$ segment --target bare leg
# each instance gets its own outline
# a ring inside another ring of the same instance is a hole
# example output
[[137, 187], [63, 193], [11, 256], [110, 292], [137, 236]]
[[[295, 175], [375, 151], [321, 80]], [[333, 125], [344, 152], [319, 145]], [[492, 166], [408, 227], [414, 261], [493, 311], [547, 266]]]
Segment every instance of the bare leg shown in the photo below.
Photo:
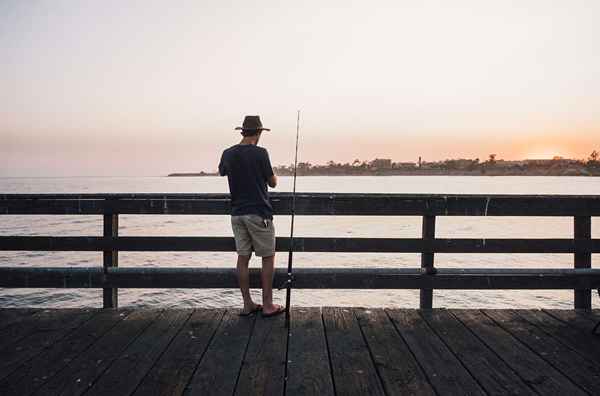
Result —
[[272, 288], [274, 273], [274, 255], [269, 257], [262, 257], [262, 266], [261, 277], [263, 304], [263, 313], [267, 314], [271, 313], [275, 311], [279, 308], [279, 305], [274, 305], [272, 301]]
[[237, 273], [239, 286], [241, 291], [244, 303], [244, 308], [243, 312], [250, 312], [256, 308], [256, 304], [253, 303], [250, 293], [249, 288], [249, 269], [248, 267], [251, 256], [244, 256], [238, 255], [237, 266]]

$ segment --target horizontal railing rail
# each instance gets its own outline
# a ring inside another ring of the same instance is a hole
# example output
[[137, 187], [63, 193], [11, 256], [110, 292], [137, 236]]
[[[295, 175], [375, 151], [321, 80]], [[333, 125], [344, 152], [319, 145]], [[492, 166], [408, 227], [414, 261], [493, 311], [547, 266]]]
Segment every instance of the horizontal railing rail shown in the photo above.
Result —
[[[600, 253], [600, 239], [579, 240], [569, 239], [486, 239], [440, 238], [425, 240], [417, 238], [360, 238], [338, 237], [294, 237], [294, 244], [293, 248], [295, 252], [382, 253], [421, 253], [425, 252], [442, 253]], [[201, 251], [220, 252], [236, 251], [233, 237], [204, 237], [142, 236], [101, 237], [89, 236], [52, 237], [44, 236], [0, 236], [0, 251], [26, 250], [31, 251], [101, 251], [114, 249], [121, 251], [152, 251], [161, 252], [178, 251], [197, 252]], [[290, 237], [276, 237], [276, 251], [289, 251]]]
[[[293, 249], [297, 252], [393, 253], [421, 253], [421, 269], [365, 268], [299, 268], [295, 270], [293, 288], [361, 289], [420, 289], [420, 307], [432, 308], [432, 289], [575, 289], [574, 304], [576, 308], [591, 308], [591, 289], [600, 287], [600, 270], [591, 269], [591, 254], [600, 252], [600, 239], [591, 239], [591, 217], [600, 215], [600, 196], [554, 195], [518, 195], [299, 193], [296, 198], [295, 214], [314, 216], [422, 216], [422, 238], [383, 238], [295, 237]], [[0, 268], [0, 287], [95, 287], [104, 289], [104, 307], [117, 307], [119, 287], [144, 288], [237, 288], [235, 270], [230, 268], [118, 268], [118, 251], [236, 251], [232, 237], [118, 236], [118, 215], [228, 215], [230, 211], [229, 194], [132, 194], [115, 194], [0, 194], [0, 215], [102, 215], [104, 220], [103, 236], [0, 236], [0, 251], [103, 251], [103, 267], [72, 267], [58, 268], [8, 267]], [[437, 216], [568, 216], [574, 219], [574, 238], [491, 238], [435, 238], [435, 221]], [[433, 276], [434, 253], [573, 253], [574, 269], [459, 269], [441, 268]], [[276, 215], [290, 215], [292, 195], [288, 193], [273, 193], [270, 198]], [[290, 238], [277, 237], [276, 251], [288, 251]], [[285, 274], [278, 269], [274, 283], [283, 282]], [[258, 286], [258, 274], [252, 270], [251, 280], [252, 286]]]
[[[360, 216], [364, 215], [445, 216], [600, 216], [600, 196], [544, 195], [452, 195], [426, 194], [361, 194], [339, 193], [299, 193], [296, 198], [295, 214], [300, 215], [349, 215]], [[31, 214], [86, 214], [90, 215], [117, 214], [175, 214], [198, 215], [226, 215], [230, 213], [230, 203], [228, 194], [1, 194], [0, 199], [0, 214], [24, 215]], [[270, 197], [276, 214], [285, 215], [290, 213], [291, 203], [291, 194], [285, 193], [274, 194]]]
[[[294, 288], [303, 289], [512, 289], [588, 289], [600, 287], [600, 269], [525, 269], [521, 268], [503, 269], [472, 268], [468, 269], [440, 268], [435, 276], [424, 276], [418, 268], [382, 268], [295, 268], [294, 273]], [[131, 267], [109, 268], [106, 272], [100, 267], [14, 267], [4, 268], [0, 267], [0, 287], [47, 288], [238, 288], [235, 268], [145, 267]], [[258, 269], [251, 268], [250, 273], [250, 287], [260, 287], [260, 274]], [[274, 284], [283, 284], [287, 277], [287, 272], [283, 269], [276, 269]]]

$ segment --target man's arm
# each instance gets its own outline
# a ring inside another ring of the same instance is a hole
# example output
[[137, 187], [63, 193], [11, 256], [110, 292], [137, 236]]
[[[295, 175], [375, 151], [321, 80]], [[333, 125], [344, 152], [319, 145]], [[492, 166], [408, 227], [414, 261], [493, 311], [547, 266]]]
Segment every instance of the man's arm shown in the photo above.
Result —
[[273, 188], [276, 187], [277, 183], [277, 178], [272, 169], [269, 156], [267, 150], [265, 149], [264, 151], [263, 170], [264, 175], [267, 183], [269, 187]]
[[224, 153], [223, 153], [220, 160], [218, 168], [219, 172], [219, 173], [221, 176], [225, 176], [227, 173], [224, 161]]
[[275, 188], [277, 184], [277, 176], [273, 174], [267, 181], [267, 183], [271, 188]]

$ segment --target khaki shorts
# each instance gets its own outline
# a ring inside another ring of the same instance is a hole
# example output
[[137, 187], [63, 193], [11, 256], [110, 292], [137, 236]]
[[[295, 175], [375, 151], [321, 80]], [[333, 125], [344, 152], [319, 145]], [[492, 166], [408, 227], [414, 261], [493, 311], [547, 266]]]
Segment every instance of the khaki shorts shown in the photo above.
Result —
[[275, 255], [275, 230], [272, 219], [263, 219], [261, 216], [253, 214], [246, 214], [248, 215], [231, 216], [231, 222], [237, 251], [238, 255], [246, 256], [250, 256], [253, 249], [258, 257], [267, 257]]

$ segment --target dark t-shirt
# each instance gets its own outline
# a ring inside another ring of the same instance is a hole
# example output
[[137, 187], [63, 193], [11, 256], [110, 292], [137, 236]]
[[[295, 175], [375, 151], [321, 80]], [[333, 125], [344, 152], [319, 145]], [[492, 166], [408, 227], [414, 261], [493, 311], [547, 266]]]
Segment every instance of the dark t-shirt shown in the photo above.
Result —
[[272, 168], [267, 149], [253, 145], [244, 145], [238, 144], [224, 150], [219, 165], [219, 172], [221, 176], [227, 175], [231, 198], [231, 215], [256, 214], [268, 219], [273, 219], [273, 210], [269, 199], [267, 187], [267, 180], [274, 174]]

